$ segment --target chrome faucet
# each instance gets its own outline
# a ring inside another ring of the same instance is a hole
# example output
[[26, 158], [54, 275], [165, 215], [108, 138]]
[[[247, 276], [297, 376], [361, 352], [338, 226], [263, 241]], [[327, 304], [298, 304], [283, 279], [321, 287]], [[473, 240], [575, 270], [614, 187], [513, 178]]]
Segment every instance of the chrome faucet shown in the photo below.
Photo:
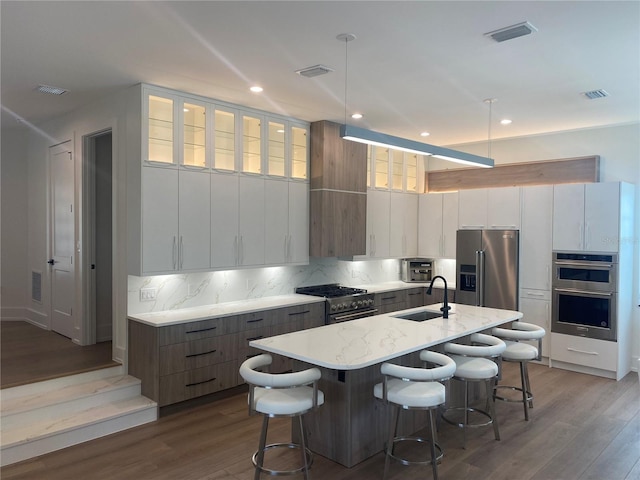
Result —
[[446, 319], [448, 318], [448, 313], [451, 308], [448, 304], [448, 300], [447, 283], [446, 279], [442, 276], [438, 275], [433, 277], [429, 286], [426, 292], [428, 295], [432, 295], [432, 290], [435, 280], [439, 278], [443, 280], [444, 284], [444, 300], [443, 305], [440, 309], [443, 313], [443, 318]]

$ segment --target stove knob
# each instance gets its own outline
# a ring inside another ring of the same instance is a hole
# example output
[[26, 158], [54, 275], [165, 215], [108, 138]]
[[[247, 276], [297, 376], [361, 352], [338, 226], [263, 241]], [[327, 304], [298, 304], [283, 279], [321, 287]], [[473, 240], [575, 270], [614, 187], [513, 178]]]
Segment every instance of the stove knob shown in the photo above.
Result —
[[344, 308], [344, 304], [343, 303], [339, 303], [341, 304], [338, 304], [338, 309], [342, 310]]
[[368, 301], [368, 305], [372, 306], [374, 304], [374, 300], [373, 299], [369, 299]]
[[337, 310], [337, 305], [333, 304], [331, 306], [331, 310], [333, 311]]
[[357, 306], [360, 307], [364, 306], [363, 305], [363, 301], [362, 300], [358, 300], [357, 302]]
[[351, 308], [357, 308], [357, 304], [354, 300], [351, 304]]

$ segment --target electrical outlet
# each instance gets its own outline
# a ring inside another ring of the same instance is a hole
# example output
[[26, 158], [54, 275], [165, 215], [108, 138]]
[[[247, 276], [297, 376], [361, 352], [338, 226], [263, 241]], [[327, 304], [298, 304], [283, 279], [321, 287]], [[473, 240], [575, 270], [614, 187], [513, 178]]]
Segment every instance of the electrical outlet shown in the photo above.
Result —
[[156, 299], [157, 293], [157, 289], [155, 288], [144, 288], [140, 289], [140, 301], [152, 301]]

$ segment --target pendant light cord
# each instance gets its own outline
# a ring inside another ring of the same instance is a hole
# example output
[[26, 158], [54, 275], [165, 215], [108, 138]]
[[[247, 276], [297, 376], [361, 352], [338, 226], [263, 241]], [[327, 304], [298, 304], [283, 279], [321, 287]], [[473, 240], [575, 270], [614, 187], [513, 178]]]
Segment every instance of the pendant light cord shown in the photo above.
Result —
[[498, 99], [495, 98], [488, 98], [490, 99], [485, 99], [484, 102], [489, 104], [489, 110], [488, 133], [488, 158], [492, 158], [491, 155], [492, 137], [491, 139], [492, 129], [492, 107], [493, 103]]

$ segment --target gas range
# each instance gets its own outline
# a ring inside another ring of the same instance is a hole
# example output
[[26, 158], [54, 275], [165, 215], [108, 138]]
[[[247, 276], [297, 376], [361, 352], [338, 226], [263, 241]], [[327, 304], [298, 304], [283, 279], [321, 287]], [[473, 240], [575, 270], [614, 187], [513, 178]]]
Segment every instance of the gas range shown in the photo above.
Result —
[[374, 315], [377, 311], [374, 307], [374, 293], [369, 293], [364, 289], [342, 286], [338, 284], [326, 284], [322, 285], [296, 288], [295, 293], [323, 297], [325, 297], [327, 303], [325, 323], [327, 324], [340, 322]]

